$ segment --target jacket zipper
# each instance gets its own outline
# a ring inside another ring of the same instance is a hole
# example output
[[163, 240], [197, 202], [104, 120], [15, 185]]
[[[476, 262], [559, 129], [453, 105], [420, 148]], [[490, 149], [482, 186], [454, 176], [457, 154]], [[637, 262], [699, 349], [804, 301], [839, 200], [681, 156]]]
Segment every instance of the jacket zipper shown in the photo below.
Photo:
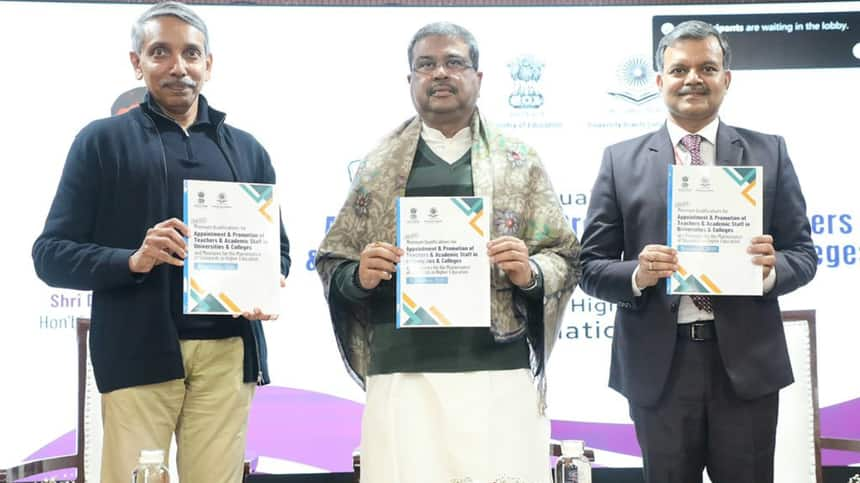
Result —
[[[168, 177], [166, 159], [166, 153], [163, 141], [161, 138], [160, 134], [155, 126], [155, 123], [151, 116], [142, 110], [141, 113], [146, 117], [147, 117], [154, 127], [158, 135], [157, 136], [161, 150], [162, 158], [163, 182], [165, 194], [168, 190]], [[170, 119], [165, 116], [160, 116], [166, 119]], [[162, 199], [166, 200], [166, 196]], [[159, 115], [156, 111], [156, 115]], [[172, 120], [172, 118], [171, 121], [176, 122]]]
[[[253, 326], [251, 327], [252, 339], [253, 339], [258, 367], [257, 382], [258, 387], [263, 385], [263, 374], [260, 353], [259, 344], [254, 334], [254, 330]], [[260, 324], [262, 323], [258, 321]]]
[[[216, 132], [218, 141], [218, 145], [227, 162], [229, 168], [231, 169], [235, 182], [239, 182], [239, 174], [235, 164], [228, 153], [224, 146], [222, 126], [224, 123], [224, 119], [221, 119], [216, 126]], [[263, 374], [259, 343], [256, 336], [255, 326], [251, 325], [251, 334], [254, 345], [258, 372], [257, 375], [256, 383], [259, 387], [263, 385]], [[256, 321], [261, 325], [262, 325], [262, 321]]]
[[[257, 375], [256, 384], [259, 386], [263, 385], [263, 375], [259, 344], [255, 335], [254, 327], [252, 325], [251, 330], [251, 335], [255, 349], [255, 353], [258, 371]], [[216, 131], [218, 134], [218, 145], [228, 162], [228, 165], [233, 173], [234, 181], [238, 181], [238, 175], [232, 161], [227, 154], [223, 147], [223, 139], [221, 139], [221, 129], [223, 120], [216, 125]], [[163, 141], [160, 135], [158, 136], [162, 154], [163, 179], [166, 192], [168, 188], [167, 183], [167, 175], [166, 154]], [[154, 120], [144, 111], [140, 112], [149, 119], [154, 124]], [[157, 112], [154, 113], [174, 122], [173, 120]]]

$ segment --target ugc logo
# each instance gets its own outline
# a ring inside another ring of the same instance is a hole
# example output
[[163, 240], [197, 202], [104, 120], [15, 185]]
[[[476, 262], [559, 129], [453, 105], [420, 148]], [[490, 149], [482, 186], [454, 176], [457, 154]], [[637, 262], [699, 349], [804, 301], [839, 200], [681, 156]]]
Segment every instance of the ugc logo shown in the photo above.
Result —
[[617, 78], [620, 84], [618, 90], [608, 92], [609, 95], [624, 101], [638, 106], [649, 102], [659, 96], [659, 92], [654, 89], [654, 74], [650, 65], [643, 57], [635, 57], [623, 61], [617, 70]]

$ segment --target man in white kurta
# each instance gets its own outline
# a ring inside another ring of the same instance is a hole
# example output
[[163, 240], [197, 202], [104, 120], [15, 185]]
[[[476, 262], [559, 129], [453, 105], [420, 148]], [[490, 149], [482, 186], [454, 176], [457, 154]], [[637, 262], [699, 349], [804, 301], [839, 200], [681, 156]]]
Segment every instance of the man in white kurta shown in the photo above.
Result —
[[[411, 96], [419, 116], [401, 125], [364, 159], [342, 210], [321, 246], [317, 260], [340, 349], [352, 374], [367, 390], [361, 445], [363, 483], [517, 482], [534, 483], [549, 481], [549, 423], [544, 414], [544, 369], [564, 311], [579, 275], [579, 246], [536, 153], [530, 147], [497, 131], [479, 115], [476, 104], [481, 82], [476, 41], [468, 31], [454, 24], [436, 23], [420, 29], [409, 48]], [[486, 250], [499, 275], [492, 277], [491, 327], [477, 328], [396, 329], [393, 277], [403, 252], [395, 243], [395, 201], [402, 196], [486, 196], [492, 200], [491, 239]]]

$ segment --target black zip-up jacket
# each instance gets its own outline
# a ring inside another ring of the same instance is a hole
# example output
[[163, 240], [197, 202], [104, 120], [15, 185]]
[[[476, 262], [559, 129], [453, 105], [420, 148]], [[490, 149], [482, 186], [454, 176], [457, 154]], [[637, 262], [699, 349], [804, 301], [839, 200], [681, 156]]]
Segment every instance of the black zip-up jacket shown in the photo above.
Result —
[[[37, 275], [50, 286], [93, 291], [91, 314], [90, 349], [97, 386], [101, 392], [171, 380], [185, 377], [177, 331], [171, 316], [167, 265], [159, 265], [146, 275], [130, 273], [128, 259], [139, 248], [148, 228], [168, 218], [166, 164], [164, 147], [145, 100], [139, 107], [119, 116], [93, 121], [77, 135], [69, 151], [60, 182], [42, 233], [34, 243], [32, 254]], [[236, 182], [275, 183], [275, 174], [267, 152], [251, 135], [224, 123], [225, 114], [208, 107], [211, 122], [217, 126], [217, 142], [228, 162]], [[266, 346], [261, 322], [242, 320], [244, 348], [244, 382], [269, 383]], [[289, 244], [282, 222], [280, 229], [281, 272], [285, 277], [290, 269]], [[201, 99], [200, 108], [208, 105]]]

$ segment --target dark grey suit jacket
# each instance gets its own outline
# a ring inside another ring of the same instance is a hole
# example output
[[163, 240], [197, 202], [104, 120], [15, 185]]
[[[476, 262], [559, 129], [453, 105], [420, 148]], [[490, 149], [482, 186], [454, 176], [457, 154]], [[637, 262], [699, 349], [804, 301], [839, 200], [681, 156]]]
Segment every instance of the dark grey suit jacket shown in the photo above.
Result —
[[[609, 384], [637, 405], [648, 406], [656, 403], [667, 380], [674, 351], [679, 296], [666, 295], [665, 281], [644, 290], [640, 297], [634, 297], [631, 282], [639, 253], [646, 244], [666, 244], [666, 204], [668, 167], [674, 160], [673, 147], [665, 125], [661, 130], [608, 147], [591, 195], [582, 242], [583, 274], [580, 285], [588, 294], [617, 304]], [[776, 285], [765, 296], [722, 296], [712, 298], [718, 343], [723, 362], [737, 394], [749, 400], [773, 392], [793, 382], [777, 297], [808, 283], [815, 274], [818, 260], [812, 241], [801, 188], [781, 137], [733, 127], [720, 123], [717, 134], [716, 159], [718, 165], [762, 165], [764, 182], [763, 231], [773, 236], [776, 252]]]

